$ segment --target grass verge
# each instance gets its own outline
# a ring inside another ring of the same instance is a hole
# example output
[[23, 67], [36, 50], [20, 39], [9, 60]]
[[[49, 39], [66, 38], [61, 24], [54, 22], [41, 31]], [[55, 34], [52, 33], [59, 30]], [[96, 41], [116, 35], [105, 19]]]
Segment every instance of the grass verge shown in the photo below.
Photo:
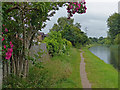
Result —
[[[66, 64], [68, 69], [69, 67], [69, 73], [70, 73], [68, 78], [62, 81], [63, 82], [59, 82], [56, 84], [57, 85], [53, 87], [58, 88], [82, 88], [80, 74], [80, 59], [81, 61], [80, 56], [80, 51], [78, 49], [72, 48], [71, 49], [69, 52], [69, 54], [65, 54], [60, 56], [56, 56], [52, 58], [52, 61], [62, 61], [62, 62], [66, 67]], [[57, 66], [53, 68], [55, 69], [53, 70], [55, 70]]]
[[83, 52], [84, 59], [85, 57], [86, 68], [87, 76], [89, 80], [92, 85], [92, 88], [118, 88], [118, 71], [111, 65], [107, 64], [96, 56], [90, 52], [87, 48], [83, 48], [84, 54]]
[[[21, 78], [13, 75], [6, 79], [3, 85], [3, 88], [80, 88], [82, 87], [81, 83], [80, 72], [80, 51], [78, 50], [79, 49], [71, 48], [69, 52], [70, 53], [66, 53], [60, 56], [55, 56], [52, 58], [48, 58], [52, 60], [47, 60], [44, 62], [40, 64], [39, 65], [39, 60], [38, 62], [37, 60], [38, 64], [34, 65], [32, 64], [28, 65], [30, 66], [28, 76], [27, 78]], [[41, 67], [42, 65], [43, 67], [43, 68]]]

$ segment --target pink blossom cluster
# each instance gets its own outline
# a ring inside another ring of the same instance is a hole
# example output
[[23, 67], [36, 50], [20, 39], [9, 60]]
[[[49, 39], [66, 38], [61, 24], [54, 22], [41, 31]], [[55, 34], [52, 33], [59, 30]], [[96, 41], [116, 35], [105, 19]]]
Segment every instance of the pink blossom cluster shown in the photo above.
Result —
[[[7, 50], [6, 54], [5, 55], [5, 59], [9, 60], [11, 58], [13, 50], [13, 45], [11, 41], [10, 40], [9, 46], [8, 50], [5, 44], [4, 46], [3, 46], [5, 50]], [[4, 31], [6, 34], [8, 31], [8, 29], [6, 27]], [[2, 41], [2, 42], [6, 40], [5, 39], [3, 36]], [[4, 34], [2, 31], [2, 36]], [[4, 24], [3, 27], [5, 26]], [[2, 51], [4, 51], [3, 49]]]
[[80, 1], [82, 2], [71, 2], [67, 3], [69, 4], [67, 8], [68, 16], [68, 18], [69, 20], [71, 16], [72, 18], [73, 14], [77, 13], [81, 14], [86, 13], [86, 9], [87, 10], [85, 3], [86, 4], [85, 0]]

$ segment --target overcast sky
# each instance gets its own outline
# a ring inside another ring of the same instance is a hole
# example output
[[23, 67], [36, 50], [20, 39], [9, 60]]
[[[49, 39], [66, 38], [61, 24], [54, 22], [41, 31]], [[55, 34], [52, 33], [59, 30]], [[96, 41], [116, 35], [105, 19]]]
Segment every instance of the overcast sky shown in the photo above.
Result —
[[[89, 37], [102, 37], [100, 36], [106, 37], [107, 35], [108, 28], [107, 27], [107, 22], [106, 22], [109, 16], [116, 12], [118, 12], [118, 1], [120, 0], [86, 0], [87, 11], [86, 13], [81, 15], [80, 14], [76, 14], [71, 18], [74, 18], [74, 23], [78, 22], [80, 23], [82, 27], [81, 26], [82, 31], [86, 32], [85, 31], [85, 27], [89, 28], [88, 29], [87, 34]], [[47, 25], [43, 30], [46, 34], [47, 33], [49, 32], [49, 28], [50, 30], [54, 24], [55, 23], [57, 23], [57, 19], [61, 17], [67, 17], [67, 12], [65, 7], [61, 7], [63, 8], [59, 8], [61, 9], [55, 12], [57, 13], [52, 17], [51, 16], [51, 21], [47, 21], [47, 23], [46, 21]]]

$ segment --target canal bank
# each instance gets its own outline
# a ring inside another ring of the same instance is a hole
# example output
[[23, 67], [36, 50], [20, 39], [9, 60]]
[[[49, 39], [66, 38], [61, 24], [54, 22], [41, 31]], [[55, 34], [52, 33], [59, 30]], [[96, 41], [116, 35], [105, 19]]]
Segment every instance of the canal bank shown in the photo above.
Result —
[[111, 65], [106, 63], [96, 56], [91, 52], [90, 52], [88, 48], [83, 48], [82, 50], [84, 51], [83, 55], [85, 59], [86, 66], [84, 67], [86, 67], [86, 71], [87, 73], [88, 79], [90, 82], [91, 84], [92, 82], [92, 88], [118, 88], [118, 71]]
[[105, 63], [110, 64], [115, 68], [118, 70], [119, 69], [118, 65], [120, 65], [120, 61], [119, 63], [120, 57], [119, 58], [120, 50], [119, 46], [120, 47], [119, 45], [113, 45], [109, 46], [103, 45], [95, 45], [97, 46], [93, 46], [88, 49], [95, 55], [105, 62]]

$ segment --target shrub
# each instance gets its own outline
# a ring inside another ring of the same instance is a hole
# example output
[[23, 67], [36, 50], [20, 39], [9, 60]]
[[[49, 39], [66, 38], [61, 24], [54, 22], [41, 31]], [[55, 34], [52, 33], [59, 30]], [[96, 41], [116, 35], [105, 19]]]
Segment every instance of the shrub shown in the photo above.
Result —
[[49, 37], [46, 37], [44, 40], [44, 41], [47, 45], [47, 47], [48, 51], [51, 56], [58, 55], [59, 55], [66, 52], [68, 50], [70, 50], [68, 49], [72, 46], [71, 42], [70, 42], [65, 39], [63, 39], [60, 32], [53, 31], [49, 33]]

